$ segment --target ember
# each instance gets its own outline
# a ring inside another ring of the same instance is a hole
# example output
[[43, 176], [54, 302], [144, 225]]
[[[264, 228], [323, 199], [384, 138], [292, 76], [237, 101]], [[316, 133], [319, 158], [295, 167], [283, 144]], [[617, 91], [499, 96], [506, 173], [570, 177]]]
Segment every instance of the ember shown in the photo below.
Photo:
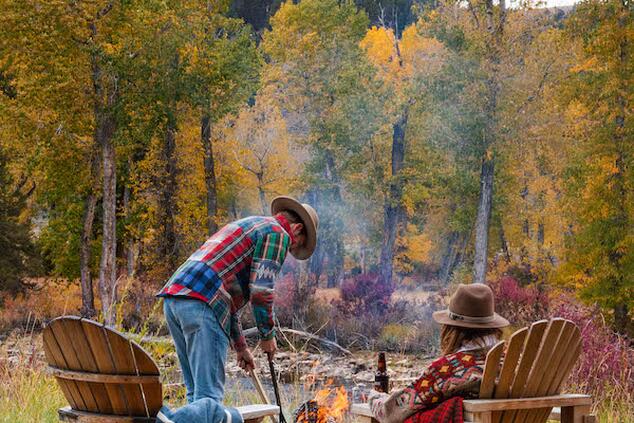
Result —
[[348, 400], [347, 393], [344, 387], [334, 389], [326, 389], [318, 391], [314, 399], [303, 403], [295, 412], [295, 423], [333, 423], [342, 422], [344, 413], [348, 410]]

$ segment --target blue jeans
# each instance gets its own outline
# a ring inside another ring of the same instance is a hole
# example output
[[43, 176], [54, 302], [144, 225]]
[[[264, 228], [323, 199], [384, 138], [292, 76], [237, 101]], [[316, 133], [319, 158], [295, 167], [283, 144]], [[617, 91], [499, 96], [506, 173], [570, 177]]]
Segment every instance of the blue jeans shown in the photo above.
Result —
[[229, 341], [212, 310], [205, 302], [196, 299], [168, 297], [164, 299], [164, 312], [170, 333], [174, 341], [187, 392], [186, 396], [188, 403], [209, 397], [220, 404], [224, 398], [225, 365]]
[[210, 398], [204, 398], [193, 402], [174, 411], [165, 406], [162, 407], [157, 417], [158, 422], [179, 423], [243, 423], [243, 418], [240, 414], [237, 409], [225, 407], [220, 403]]

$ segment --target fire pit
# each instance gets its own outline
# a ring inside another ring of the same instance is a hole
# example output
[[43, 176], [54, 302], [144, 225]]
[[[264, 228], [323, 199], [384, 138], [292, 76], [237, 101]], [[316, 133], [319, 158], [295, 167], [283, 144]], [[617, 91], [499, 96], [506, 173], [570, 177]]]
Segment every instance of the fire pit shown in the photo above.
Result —
[[338, 423], [342, 421], [344, 414], [348, 409], [349, 403], [347, 393], [344, 387], [340, 387], [335, 389], [325, 389], [318, 391], [314, 399], [305, 402], [294, 412], [294, 423]]

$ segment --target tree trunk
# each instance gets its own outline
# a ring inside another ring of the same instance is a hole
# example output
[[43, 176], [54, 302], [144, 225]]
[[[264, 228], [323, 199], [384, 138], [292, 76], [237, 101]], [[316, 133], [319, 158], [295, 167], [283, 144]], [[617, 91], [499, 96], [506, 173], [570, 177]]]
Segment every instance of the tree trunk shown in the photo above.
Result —
[[502, 222], [502, 220], [499, 216], [497, 220], [498, 221], [499, 227], [499, 234], [500, 242], [503, 254], [504, 254], [504, 259], [506, 263], [510, 263], [511, 261], [511, 257], [508, 245], [508, 242], [505, 233], [504, 228]]
[[204, 114], [201, 119], [201, 139], [204, 150], [204, 160], [205, 180], [206, 194], [207, 216], [207, 231], [210, 236], [218, 230], [218, 226], [216, 221], [217, 209], [217, 189], [215, 171], [215, 166], [213, 152], [213, 148], [211, 140], [211, 120], [209, 114]]
[[408, 118], [408, 110], [405, 110], [401, 117], [393, 126], [393, 135], [391, 165], [391, 174], [389, 191], [385, 198], [384, 211], [384, 218], [383, 239], [380, 260], [380, 271], [382, 280], [384, 284], [391, 286], [393, 279], [393, 266], [396, 240], [404, 222], [404, 212], [402, 204], [403, 182], [400, 174], [403, 167], [405, 152], [405, 134]]
[[[326, 245], [326, 236], [328, 232], [328, 224], [325, 223], [328, 212], [324, 211], [320, 216], [321, 221], [320, 226], [319, 241], [316, 246], [315, 250], [309, 261], [309, 270], [312, 277], [307, 277], [306, 281], [310, 284], [318, 285], [323, 270], [324, 254], [324, 245]], [[307, 191], [307, 202], [313, 206], [317, 210], [321, 210], [321, 202], [322, 192], [318, 189]]]
[[327, 197], [329, 201], [329, 214], [328, 218], [330, 230], [328, 236], [329, 242], [324, 243], [324, 253], [328, 258], [327, 286], [331, 288], [339, 285], [343, 277], [344, 269], [344, 248], [343, 241], [344, 227], [341, 215], [342, 199], [340, 189], [340, 179], [336, 168], [336, 164], [334, 156], [331, 151], [326, 151], [326, 177], [329, 182], [331, 187], [327, 191]]
[[[80, 238], [80, 280], [82, 300], [81, 316], [89, 318], [94, 317], [96, 313], [94, 305], [94, 297], [91, 270], [91, 245], [94, 219], [97, 200], [97, 193], [92, 188], [85, 201], [81, 235]], [[93, 162], [99, 162], [95, 158]]]
[[[126, 272], [128, 277], [134, 277], [136, 268], [136, 248], [135, 241], [131, 234], [128, 231], [127, 235], [126, 248]], [[131, 217], [131, 207], [130, 203], [131, 199], [131, 190], [128, 184], [125, 185], [123, 199], [123, 204], [125, 216], [129, 223]]]
[[464, 250], [467, 237], [465, 234], [457, 231], [452, 231], [449, 236], [441, 262], [440, 269], [438, 275], [442, 285], [446, 286], [447, 285], [452, 274], [457, 265], [459, 265], [463, 250]]
[[259, 172], [256, 176], [258, 180], [258, 192], [261, 209], [263, 215], [267, 215], [268, 213], [268, 205], [266, 201], [263, 178], [263, 172]]
[[[116, 301], [116, 160], [114, 137], [116, 129], [116, 122], [113, 110], [118, 98], [116, 76], [104, 74], [101, 64], [101, 59], [94, 48], [90, 58], [91, 62], [94, 102], [95, 142], [101, 150], [102, 172], [103, 183], [102, 204], [103, 209], [102, 248], [100, 261], [99, 282], [99, 289], [102, 306], [103, 321], [108, 325], [114, 325], [114, 305]], [[99, 11], [94, 20], [89, 22], [88, 28], [92, 35], [93, 42], [97, 37], [97, 21], [107, 15], [114, 5], [110, 3]], [[88, 260], [84, 264], [89, 265]], [[86, 219], [84, 223], [88, 223]]]
[[480, 195], [477, 213], [475, 229], [474, 268], [474, 283], [485, 283], [487, 270], [488, 244], [489, 228], [493, 195], [494, 158], [487, 154], [482, 163], [480, 181]]
[[169, 268], [168, 271], [173, 271], [176, 266], [179, 252], [178, 248], [175, 224], [177, 185], [177, 161], [175, 153], [176, 143], [176, 124], [175, 119], [169, 118], [165, 129], [163, 146], [164, 180], [160, 190], [161, 192], [159, 201], [162, 215], [162, 220], [161, 225], [163, 233], [162, 239], [161, 254]]
[[488, 242], [490, 220], [493, 197], [494, 155], [491, 149], [497, 135], [497, 100], [500, 87], [497, 75], [500, 59], [499, 51], [506, 17], [506, 11], [505, 0], [500, 0], [498, 20], [496, 25], [492, 0], [485, 0], [486, 30], [488, 34], [488, 41], [485, 54], [485, 63], [488, 74], [486, 81], [487, 95], [485, 106], [486, 118], [486, 124], [484, 144], [485, 152], [481, 167], [480, 184], [480, 194], [475, 226], [474, 267], [473, 271], [474, 277], [474, 283], [485, 283], [487, 270]]
[[102, 305], [102, 311], [104, 322], [108, 325], [115, 324], [114, 306], [116, 302], [116, 201], [116, 167], [115, 148], [113, 139], [115, 124], [113, 115], [108, 112], [99, 118], [97, 132], [102, 149], [103, 177], [103, 221], [102, 250], [100, 266], [99, 287]]
[[94, 132], [92, 150], [90, 153], [90, 174], [91, 186], [84, 202], [84, 211], [82, 219], [82, 230], [80, 236], [80, 283], [82, 299], [81, 316], [89, 318], [94, 317], [96, 313], [94, 302], [93, 284], [91, 271], [93, 226], [95, 214], [99, 193], [100, 146], [97, 131]]

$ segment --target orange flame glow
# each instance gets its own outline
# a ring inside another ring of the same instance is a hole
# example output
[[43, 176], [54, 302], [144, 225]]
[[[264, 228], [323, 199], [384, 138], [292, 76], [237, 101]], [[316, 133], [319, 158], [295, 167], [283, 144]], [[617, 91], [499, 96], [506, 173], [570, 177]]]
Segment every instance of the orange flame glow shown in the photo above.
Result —
[[343, 386], [335, 389], [325, 389], [318, 391], [314, 399], [318, 406], [317, 416], [301, 413], [297, 417], [296, 423], [309, 423], [313, 421], [317, 423], [331, 423], [343, 421], [343, 417], [348, 408], [349, 405], [347, 393]]

